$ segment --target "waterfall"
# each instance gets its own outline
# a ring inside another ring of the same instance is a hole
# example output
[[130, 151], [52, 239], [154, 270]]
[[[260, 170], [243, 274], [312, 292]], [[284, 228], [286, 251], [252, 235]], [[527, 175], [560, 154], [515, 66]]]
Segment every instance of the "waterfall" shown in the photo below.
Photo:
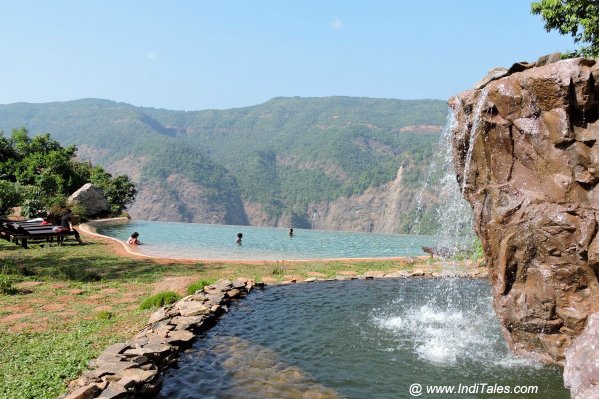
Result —
[[[418, 197], [417, 204], [416, 218], [413, 224], [412, 234], [420, 234], [423, 226], [429, 226], [434, 225], [438, 226], [434, 235], [437, 247], [446, 249], [446, 254], [452, 254], [471, 247], [475, 240], [472, 225], [473, 221], [471, 207], [463, 197], [457, 180], [452, 158], [452, 132], [457, 124], [455, 115], [449, 110], [446, 125], [434, 150], [425, 181]], [[430, 201], [435, 201], [434, 210], [430, 211]]]

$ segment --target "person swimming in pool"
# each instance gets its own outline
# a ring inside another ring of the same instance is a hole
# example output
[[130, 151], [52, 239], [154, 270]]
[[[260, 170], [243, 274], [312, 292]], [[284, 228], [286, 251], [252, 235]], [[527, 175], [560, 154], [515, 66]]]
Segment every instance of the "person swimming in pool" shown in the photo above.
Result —
[[127, 241], [127, 244], [132, 245], [141, 245], [141, 242], [138, 240], [139, 234], [138, 232], [134, 232]]
[[237, 236], [236, 241], [235, 241], [238, 246], [241, 246], [242, 244], [242, 239], [243, 235], [242, 233], [238, 233]]

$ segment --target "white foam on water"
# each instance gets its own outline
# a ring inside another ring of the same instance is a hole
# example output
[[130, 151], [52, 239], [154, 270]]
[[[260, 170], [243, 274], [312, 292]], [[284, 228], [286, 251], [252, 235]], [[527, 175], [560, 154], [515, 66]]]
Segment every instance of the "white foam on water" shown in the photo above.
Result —
[[[499, 329], [498, 322], [490, 305], [490, 298], [485, 296], [472, 303], [456, 303], [442, 305], [429, 303], [415, 306], [397, 301], [392, 304], [392, 309], [383, 310], [377, 309], [372, 321], [380, 329], [390, 334], [397, 345], [394, 349], [400, 351], [405, 350], [412, 351], [420, 359], [436, 366], [447, 367], [466, 362], [473, 363], [481, 367], [490, 367], [513, 368], [534, 365], [530, 361], [518, 358], [509, 353]], [[389, 351], [390, 347], [383, 349]]]

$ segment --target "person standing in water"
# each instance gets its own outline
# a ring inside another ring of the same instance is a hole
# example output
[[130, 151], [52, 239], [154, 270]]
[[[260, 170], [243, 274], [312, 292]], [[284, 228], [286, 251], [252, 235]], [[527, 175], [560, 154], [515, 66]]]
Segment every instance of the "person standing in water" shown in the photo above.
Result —
[[293, 228], [290, 228], [289, 231], [289, 236], [291, 239], [294, 235], [294, 232]]
[[238, 246], [241, 246], [242, 244], [242, 240], [243, 234], [238, 232], [237, 237], [236, 241], [235, 241]]

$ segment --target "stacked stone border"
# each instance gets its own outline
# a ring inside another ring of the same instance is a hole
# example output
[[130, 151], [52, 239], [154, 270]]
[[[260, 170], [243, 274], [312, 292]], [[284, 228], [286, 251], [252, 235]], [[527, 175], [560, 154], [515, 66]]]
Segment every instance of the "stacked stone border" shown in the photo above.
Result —
[[[177, 365], [179, 353], [190, 347], [201, 333], [211, 329], [226, 312], [231, 303], [245, 297], [254, 289], [262, 289], [266, 287], [266, 283], [257, 283], [251, 279], [239, 278], [233, 281], [220, 280], [186, 297], [171, 305], [161, 308], [151, 315], [145, 327], [130, 341], [111, 345], [95, 359], [90, 362], [91, 369], [69, 384], [69, 392], [62, 399], [113, 399], [152, 398], [158, 393], [162, 386], [164, 370]], [[319, 278], [309, 278], [300, 283], [323, 281], [386, 278], [430, 277], [450, 277], [487, 278], [486, 269], [475, 270], [470, 272], [440, 273], [433, 273], [418, 269], [411, 271], [403, 270], [387, 274], [383, 272], [371, 271], [359, 276], [339, 276], [327, 279]], [[295, 279], [280, 284], [296, 283]]]

